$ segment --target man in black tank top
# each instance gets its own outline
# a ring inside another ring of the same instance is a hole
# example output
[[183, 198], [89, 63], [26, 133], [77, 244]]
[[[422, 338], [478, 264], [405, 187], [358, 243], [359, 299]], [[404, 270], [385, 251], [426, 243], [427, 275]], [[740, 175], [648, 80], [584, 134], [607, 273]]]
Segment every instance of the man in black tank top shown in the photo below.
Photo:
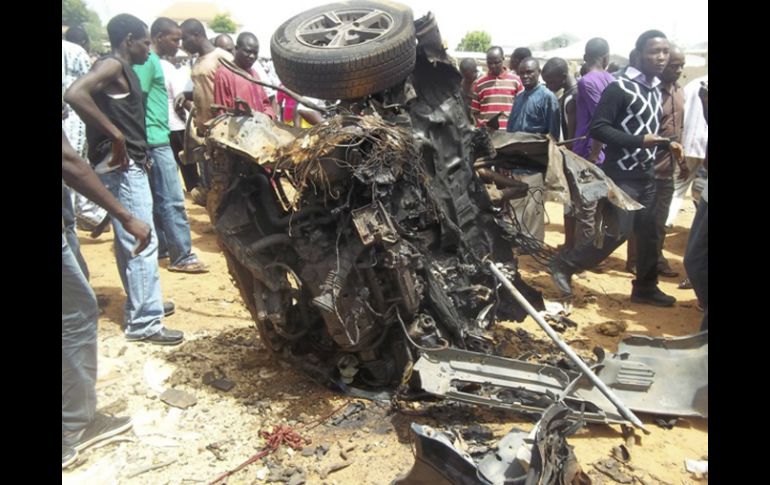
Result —
[[147, 60], [151, 41], [146, 24], [133, 15], [121, 14], [111, 19], [107, 26], [112, 52], [95, 63], [90, 71], [71, 85], [63, 97], [75, 110], [87, 125], [87, 138], [89, 146], [89, 159], [104, 184], [133, 215], [153, 228], [153, 237], [147, 249], [140, 254], [134, 252], [135, 240], [116, 219], [112, 221], [115, 232], [115, 251], [118, 268], [127, 296], [125, 311], [125, 334], [128, 341], [143, 341], [163, 345], [177, 345], [183, 341], [183, 332], [165, 328], [162, 322], [165, 312], [161, 293], [157, 255], [158, 242], [153, 223], [152, 197], [147, 174], [148, 150], [145, 126], [145, 110], [139, 80], [130, 65], [142, 64]]

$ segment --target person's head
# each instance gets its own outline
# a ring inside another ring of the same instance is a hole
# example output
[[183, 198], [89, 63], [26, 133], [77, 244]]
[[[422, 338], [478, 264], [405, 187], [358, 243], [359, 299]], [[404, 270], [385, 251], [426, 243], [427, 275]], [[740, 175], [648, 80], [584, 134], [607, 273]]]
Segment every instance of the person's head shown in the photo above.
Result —
[[640, 35], [636, 42], [635, 49], [639, 55], [639, 70], [648, 77], [661, 75], [667, 64], [669, 59], [669, 43], [664, 33], [657, 30], [648, 30]]
[[465, 58], [460, 61], [459, 69], [465, 81], [470, 82], [475, 81], [477, 74], [477, 64], [475, 60], [471, 58]]
[[600, 66], [604, 69], [606, 69], [609, 63], [609, 46], [606, 40], [602, 38], [597, 37], [589, 40], [586, 44], [583, 58], [590, 66]]
[[620, 70], [622, 66], [617, 63], [613, 61], [611, 61], [607, 66], [606, 70], [610, 73], [614, 73]]
[[669, 59], [668, 63], [660, 76], [661, 80], [665, 83], [674, 83], [681, 77], [685, 64], [685, 55], [681, 48], [672, 44], [669, 50]]
[[157, 53], [160, 57], [173, 58], [176, 54], [179, 48], [179, 44], [181, 39], [181, 30], [176, 22], [169, 18], [165, 17], [159, 17], [152, 23], [150, 31], [152, 40]]
[[542, 69], [542, 77], [548, 89], [554, 92], [567, 87], [567, 81], [569, 74], [569, 66], [566, 60], [556, 57], [547, 60]]
[[519, 47], [514, 50], [511, 56], [510, 61], [510, 69], [518, 74], [518, 68], [521, 61], [526, 58], [532, 56], [532, 53], [530, 49], [525, 47]]
[[242, 32], [237, 38], [235, 49], [234, 60], [235, 64], [245, 70], [249, 71], [257, 59], [259, 51], [259, 43], [257, 37], [253, 34], [249, 32]]
[[206, 36], [205, 28], [199, 20], [195, 19], [187, 19], [181, 24], [182, 44], [183, 49], [190, 54], [203, 54], [203, 49], [204, 45], [210, 45], [210, 43]]
[[585, 62], [581, 65], [581, 67], [579, 73], [581, 77], [586, 75], [589, 71], [589, 64]]
[[90, 49], [90, 41], [87, 33], [83, 27], [78, 25], [71, 27], [66, 31], [65, 36], [65, 40], [79, 45], [88, 52]]
[[640, 67], [639, 62], [640, 56], [638, 51], [634, 48], [629, 53], [628, 59], [629, 58], [628, 66], [630, 66], [638, 69]]
[[498, 76], [502, 73], [503, 69], [504, 54], [502, 48], [498, 46], [492, 46], [487, 50], [486, 55], [487, 64], [488, 68], [488, 72], [494, 76]]
[[234, 55], [235, 53], [235, 45], [231, 37], [227, 33], [218, 34], [214, 39], [213, 43], [215, 47], [218, 47], [227, 51]]
[[532, 89], [538, 85], [540, 73], [540, 66], [537, 60], [531, 57], [528, 57], [521, 60], [518, 66], [518, 74], [526, 90]]
[[108, 36], [113, 50], [118, 52], [133, 64], [144, 64], [149, 56], [149, 51], [151, 43], [149, 32], [145, 23], [135, 16], [128, 14], [119, 14], [111, 19], [107, 25]]

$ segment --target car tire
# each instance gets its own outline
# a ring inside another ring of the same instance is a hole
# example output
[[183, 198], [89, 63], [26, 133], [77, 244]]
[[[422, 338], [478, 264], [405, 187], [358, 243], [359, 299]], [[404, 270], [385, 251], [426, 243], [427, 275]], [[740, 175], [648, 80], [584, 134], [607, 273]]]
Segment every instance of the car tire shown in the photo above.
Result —
[[303, 95], [327, 100], [360, 98], [393, 86], [404, 80], [414, 69], [416, 54], [416, 40], [412, 12], [409, 7], [394, 3], [382, 3], [371, 1], [356, 1], [345, 3], [333, 3], [311, 9], [289, 19], [278, 28], [271, 39], [271, 54], [276, 71], [284, 86]]

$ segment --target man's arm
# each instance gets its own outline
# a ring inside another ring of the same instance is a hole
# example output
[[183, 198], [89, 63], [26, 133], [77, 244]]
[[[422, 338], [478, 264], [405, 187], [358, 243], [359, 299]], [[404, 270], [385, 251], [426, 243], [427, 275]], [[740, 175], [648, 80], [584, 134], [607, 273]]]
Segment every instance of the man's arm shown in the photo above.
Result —
[[631, 135], [615, 127], [615, 121], [625, 107], [624, 100], [624, 92], [617, 83], [611, 83], [604, 91], [594, 114], [589, 132], [591, 137], [608, 145], [619, 146], [625, 148], [650, 148], [656, 146], [669, 146], [670, 140], [655, 134]]
[[134, 252], [139, 253], [149, 245], [151, 238], [151, 231], [148, 225], [132, 216], [106, 188], [100, 181], [95, 173], [85, 161], [77, 155], [62, 130], [62, 179], [71, 187], [108, 211], [110, 215], [119, 221], [127, 231], [136, 238], [138, 243]]
[[122, 76], [122, 67], [119, 61], [108, 58], [94, 64], [92, 70], [75, 81], [67, 90], [64, 95], [64, 99], [77, 113], [85, 123], [101, 131], [113, 142], [112, 147], [113, 156], [110, 165], [119, 165], [123, 168], [128, 167], [128, 156], [126, 148], [124, 135], [99, 108], [93, 98], [94, 93], [104, 92], [107, 86], [116, 81]]
[[558, 142], [561, 130], [561, 115], [558, 101], [554, 95], [548, 91], [549, 96], [546, 99], [546, 114], [547, 112], [546, 120], [548, 128], [548, 131], [554, 138]]
[[[214, 84], [214, 104], [215, 104], [227, 107], [234, 107], [234, 100], [231, 88], [225, 66], [220, 66], [215, 73]], [[216, 111], [216, 116], [223, 114], [226, 110], [221, 108]]]
[[[576, 100], [573, 95], [572, 99], [567, 102], [565, 106], [565, 116], [566, 120], [567, 132], [565, 135], [565, 139], [572, 139], [575, 137], [576, 129]], [[571, 149], [572, 144], [570, 143], [566, 148]]]

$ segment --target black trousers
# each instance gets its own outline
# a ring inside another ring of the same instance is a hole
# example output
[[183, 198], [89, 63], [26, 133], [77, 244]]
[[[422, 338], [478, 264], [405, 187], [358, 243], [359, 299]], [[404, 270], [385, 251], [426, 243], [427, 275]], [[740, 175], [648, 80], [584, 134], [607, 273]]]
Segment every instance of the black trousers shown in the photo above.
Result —
[[[656, 229], [658, 234], [658, 259], [657, 266], [659, 270], [670, 270], [670, 265], [667, 259], [664, 257], [662, 252], [666, 235], [665, 225], [673, 198], [674, 190], [674, 179], [656, 179], [656, 191], [654, 204]], [[636, 266], [636, 239], [633, 234], [628, 238], [627, 257], [627, 268], [633, 268]]]
[[708, 329], [708, 202], [701, 199], [694, 219], [691, 227], [684, 259], [684, 265], [688, 276], [693, 286], [694, 290], [704, 309], [704, 317], [702, 323], [701, 330]]
[[592, 268], [608, 257], [616, 249], [626, 241], [632, 229], [637, 238], [637, 278], [634, 282], [634, 287], [643, 291], [655, 288], [658, 282], [657, 271], [658, 247], [658, 233], [655, 222], [655, 209], [654, 205], [656, 186], [655, 180], [651, 177], [646, 179], [615, 180], [615, 184], [645, 208], [635, 211], [625, 211], [608, 203], [604, 204], [604, 221], [611, 223], [605, 234], [601, 248], [595, 246], [593, 241], [582, 241], [573, 248], [560, 253], [559, 258], [562, 264], [574, 273]]

